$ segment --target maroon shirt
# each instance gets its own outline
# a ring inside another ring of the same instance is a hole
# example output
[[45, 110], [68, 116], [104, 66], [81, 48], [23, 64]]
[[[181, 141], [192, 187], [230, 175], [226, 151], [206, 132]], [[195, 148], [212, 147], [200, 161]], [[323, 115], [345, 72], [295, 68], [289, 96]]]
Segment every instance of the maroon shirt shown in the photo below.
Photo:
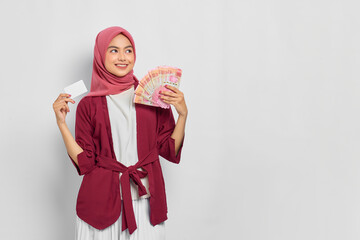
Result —
[[[136, 165], [127, 167], [117, 161], [114, 153], [106, 96], [85, 96], [79, 103], [76, 111], [75, 140], [84, 151], [77, 156], [79, 166], [71, 159], [79, 175], [84, 175], [78, 194], [76, 208], [77, 215], [85, 222], [98, 229], [104, 229], [114, 223], [119, 218], [121, 209], [121, 201], [119, 184], [121, 184], [123, 195], [124, 214], [122, 220], [123, 224], [122, 230], [129, 228], [130, 234], [137, 228], [132, 207], [132, 200], [129, 180], [132, 179], [139, 188], [139, 196], [147, 194], [140, 180], [147, 175], [149, 180], [150, 204], [150, 221], [153, 226], [167, 220], [167, 207], [165, 187], [161, 166], [159, 160], [159, 155], [173, 163], [179, 163], [182, 149], [183, 141], [177, 155], [175, 155], [175, 140], [170, 137], [175, 127], [175, 122], [171, 109], [166, 109], [134, 103], [136, 111], [138, 161]], [[119, 172], [123, 173], [119, 182]], [[144, 171], [136, 170], [140, 166]]]

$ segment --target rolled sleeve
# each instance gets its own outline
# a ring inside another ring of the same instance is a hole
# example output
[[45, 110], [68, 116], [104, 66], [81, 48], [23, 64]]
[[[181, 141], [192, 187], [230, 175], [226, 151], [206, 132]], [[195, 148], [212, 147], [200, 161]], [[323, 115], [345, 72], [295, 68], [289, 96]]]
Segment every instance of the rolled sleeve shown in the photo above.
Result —
[[79, 103], [77, 107], [76, 113], [75, 132], [75, 140], [84, 151], [77, 155], [78, 166], [74, 161], [68, 153], [68, 155], [76, 169], [79, 175], [83, 175], [91, 171], [95, 166], [95, 145], [93, 140], [93, 136], [94, 128], [91, 122], [91, 118], [90, 105], [86, 98], [83, 98]]
[[178, 164], [180, 161], [183, 144], [185, 137], [185, 133], [183, 138], [179, 149], [177, 154], [175, 154], [175, 139], [171, 138], [171, 136], [174, 130], [176, 124], [173, 116], [171, 108], [167, 109], [158, 108], [158, 127], [157, 146], [159, 150], [159, 155], [171, 162]]

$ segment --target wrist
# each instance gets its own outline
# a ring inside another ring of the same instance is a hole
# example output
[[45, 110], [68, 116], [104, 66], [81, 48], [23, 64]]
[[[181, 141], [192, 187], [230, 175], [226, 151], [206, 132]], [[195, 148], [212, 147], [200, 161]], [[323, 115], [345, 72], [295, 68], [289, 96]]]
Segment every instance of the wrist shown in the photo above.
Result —
[[66, 122], [61, 121], [57, 121], [57, 124], [59, 128], [62, 128], [67, 126], [66, 123]]
[[178, 118], [182, 118], [186, 119], [187, 117], [187, 113], [182, 113], [184, 114], [180, 114], [179, 113]]

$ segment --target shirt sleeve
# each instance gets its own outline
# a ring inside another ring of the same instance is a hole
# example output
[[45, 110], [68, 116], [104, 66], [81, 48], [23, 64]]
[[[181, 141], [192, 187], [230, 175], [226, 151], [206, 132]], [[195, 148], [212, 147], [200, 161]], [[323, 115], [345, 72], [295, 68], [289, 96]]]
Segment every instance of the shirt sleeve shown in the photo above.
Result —
[[83, 175], [91, 171], [95, 166], [95, 145], [93, 141], [93, 137], [94, 128], [91, 123], [90, 106], [83, 98], [79, 103], [77, 107], [76, 113], [75, 130], [75, 140], [84, 151], [77, 155], [78, 166], [74, 161], [68, 154], [79, 175]]
[[171, 138], [171, 136], [175, 127], [175, 122], [171, 108], [168, 109], [158, 108], [158, 119], [157, 136], [157, 146], [159, 150], [159, 155], [171, 162], [178, 164], [180, 162], [181, 154], [182, 149], [185, 136], [185, 133], [178, 152], [176, 156], [175, 153], [175, 139]]

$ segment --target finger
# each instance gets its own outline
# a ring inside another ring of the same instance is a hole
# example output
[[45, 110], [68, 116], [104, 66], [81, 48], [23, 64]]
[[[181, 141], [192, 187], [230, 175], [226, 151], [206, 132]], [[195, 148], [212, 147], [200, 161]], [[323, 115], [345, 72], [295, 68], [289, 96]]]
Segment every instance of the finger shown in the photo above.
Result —
[[74, 104], [75, 102], [73, 99], [69, 98], [65, 98], [66, 103], [67, 102], [70, 102]]
[[164, 103], [174, 105], [174, 106], [178, 103], [176, 101], [168, 100], [162, 100]]
[[65, 103], [64, 102], [61, 106], [61, 109], [60, 110], [64, 112], [69, 112], [70, 110], [69, 111], [69, 106]]
[[163, 102], [169, 104], [169, 100], [163, 99], [161, 99]]
[[53, 107], [56, 112], [61, 110], [63, 106], [64, 103], [62, 102], [55, 102], [53, 105]]
[[70, 100], [71, 101], [75, 101], [70, 98], [62, 97], [64, 98], [58, 98], [54, 103], [54, 104], [59, 103], [65, 102]]
[[160, 99], [164, 101], [165, 99], [167, 102], [170, 98], [171, 97], [165, 96], [160, 96]]
[[66, 111], [66, 107], [63, 105], [59, 106], [59, 107], [56, 112], [56, 113], [59, 112], [61, 113]]
[[74, 104], [75, 102], [73, 99], [69, 98], [64, 98], [58, 101], [61, 102], [67, 102], [65, 103], [70, 102]]
[[169, 89], [175, 92], [176, 92], [180, 91], [175, 87], [169, 85], [165, 85], [165, 88]]
[[175, 106], [176, 105], [176, 101], [164, 100], [163, 101], [164, 103], [174, 105]]
[[72, 95], [65, 93], [60, 93], [57, 99], [57, 100], [60, 99], [64, 98], [65, 97], [69, 97]]
[[160, 99], [164, 100], [173, 101], [181, 101], [182, 98], [180, 96], [176, 95], [174, 96], [160, 96]]
[[162, 95], [165, 96], [163, 95], [170, 96], [176, 96], [177, 94], [171, 91], [160, 91], [159, 95], [160, 94]]

